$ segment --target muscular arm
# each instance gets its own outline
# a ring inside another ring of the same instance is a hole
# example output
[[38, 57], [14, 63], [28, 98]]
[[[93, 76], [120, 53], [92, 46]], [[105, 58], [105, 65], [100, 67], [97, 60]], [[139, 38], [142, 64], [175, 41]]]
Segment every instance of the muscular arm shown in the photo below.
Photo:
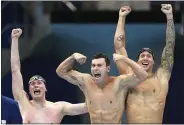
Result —
[[159, 67], [157, 74], [158, 72], [158, 77], [162, 77], [162, 76], [166, 78], [168, 81], [170, 78], [171, 73], [172, 71], [174, 58], [174, 54], [175, 38], [175, 30], [174, 25], [173, 16], [172, 14], [168, 14], [167, 17], [167, 21], [166, 36], [166, 44], [163, 51], [161, 59], [161, 64], [160, 69]]
[[18, 49], [18, 38], [12, 38], [11, 51], [11, 64], [12, 80], [12, 87], [13, 95], [15, 99], [15, 100], [19, 101], [22, 97], [22, 95], [24, 95], [23, 85], [23, 81], [22, 76], [20, 70], [20, 61]]
[[[118, 54], [124, 55], [124, 56], [128, 57], [125, 47], [125, 18], [127, 17], [120, 16], [119, 17], [116, 30], [115, 34], [114, 41], [115, 52]], [[116, 62], [117, 67], [120, 73], [121, 74], [125, 74], [129, 73], [129, 68], [127, 64], [123, 62]]]
[[119, 60], [117, 61], [125, 61], [123, 62], [127, 63], [128, 66], [132, 68], [133, 73], [131, 73], [127, 75], [121, 75], [119, 76], [120, 82], [120, 86], [133, 87], [137, 86], [139, 84], [144, 81], [147, 77], [148, 75], [147, 73], [142, 67], [132, 60], [124, 56], [125, 57], [123, 57]]
[[60, 64], [56, 70], [56, 72], [58, 75], [59, 76], [62, 78], [75, 85], [80, 85], [78, 86], [83, 88], [84, 86], [84, 74], [79, 72], [75, 70], [73, 70], [74, 62], [75, 64], [75, 59], [73, 55], [72, 55], [66, 59]]
[[66, 102], [62, 103], [64, 104], [63, 113], [66, 115], [78, 115], [83, 114], [88, 112], [88, 111], [87, 107], [85, 103], [73, 104]]

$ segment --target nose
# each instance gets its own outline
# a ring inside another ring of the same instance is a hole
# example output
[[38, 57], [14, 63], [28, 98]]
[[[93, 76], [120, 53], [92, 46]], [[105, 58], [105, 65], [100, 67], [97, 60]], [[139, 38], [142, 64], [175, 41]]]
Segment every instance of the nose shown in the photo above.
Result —
[[95, 66], [94, 65], [93, 70], [96, 70], [97, 68], [97, 66]]
[[147, 61], [148, 59], [147, 55], [146, 57], [145, 55], [143, 58], [144, 61]]
[[39, 87], [39, 84], [37, 82], [34, 86], [35, 88]]

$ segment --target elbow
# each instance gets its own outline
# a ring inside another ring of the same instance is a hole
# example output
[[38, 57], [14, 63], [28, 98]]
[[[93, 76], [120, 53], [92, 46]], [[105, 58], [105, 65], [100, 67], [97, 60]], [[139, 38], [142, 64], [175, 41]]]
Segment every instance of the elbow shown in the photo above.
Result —
[[56, 74], [59, 76], [63, 76], [63, 75], [62, 71], [58, 68], [56, 70]]
[[68, 73], [63, 71], [65, 70], [62, 70], [62, 69], [58, 67], [56, 70], [56, 74], [62, 78]]
[[60, 73], [60, 71], [59, 66], [56, 70], [56, 74], [59, 75]]

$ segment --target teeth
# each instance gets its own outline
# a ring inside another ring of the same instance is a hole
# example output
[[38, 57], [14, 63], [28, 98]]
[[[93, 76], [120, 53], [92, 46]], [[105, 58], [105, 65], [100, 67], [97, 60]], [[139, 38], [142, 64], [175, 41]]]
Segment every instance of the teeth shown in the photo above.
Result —
[[145, 65], [148, 65], [150, 63], [145, 62], [141, 64]]
[[100, 74], [95, 74], [94, 73], [95, 77], [100, 77], [102, 75]]

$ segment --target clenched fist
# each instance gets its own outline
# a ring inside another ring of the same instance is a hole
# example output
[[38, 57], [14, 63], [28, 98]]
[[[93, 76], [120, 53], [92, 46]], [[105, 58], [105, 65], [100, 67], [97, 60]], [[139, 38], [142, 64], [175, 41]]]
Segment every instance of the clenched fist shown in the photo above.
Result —
[[128, 6], [122, 6], [119, 11], [119, 16], [123, 16], [124, 17], [130, 13], [131, 12], [131, 8]]
[[168, 15], [166, 14], [172, 14], [172, 5], [170, 4], [162, 4], [161, 6], [161, 10], [164, 14]]
[[73, 55], [76, 61], [80, 64], [83, 64], [87, 61], [86, 60], [87, 57], [79, 53], [74, 53]]
[[22, 29], [18, 28], [17, 29], [13, 29], [11, 35], [12, 38], [19, 38], [22, 33]]
[[125, 56], [118, 54], [114, 53], [113, 56], [113, 58], [114, 62], [115, 62], [124, 58]]

